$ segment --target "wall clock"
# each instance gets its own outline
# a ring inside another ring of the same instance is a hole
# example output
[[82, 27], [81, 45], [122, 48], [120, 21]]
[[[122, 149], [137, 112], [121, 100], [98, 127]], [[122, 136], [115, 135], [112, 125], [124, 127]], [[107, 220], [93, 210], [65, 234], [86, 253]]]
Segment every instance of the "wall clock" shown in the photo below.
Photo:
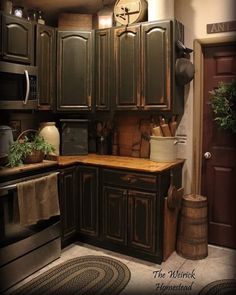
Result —
[[144, 21], [147, 14], [147, 7], [148, 5], [146, 0], [117, 0], [114, 6], [114, 17], [117, 22], [122, 25], [128, 25], [137, 22]]

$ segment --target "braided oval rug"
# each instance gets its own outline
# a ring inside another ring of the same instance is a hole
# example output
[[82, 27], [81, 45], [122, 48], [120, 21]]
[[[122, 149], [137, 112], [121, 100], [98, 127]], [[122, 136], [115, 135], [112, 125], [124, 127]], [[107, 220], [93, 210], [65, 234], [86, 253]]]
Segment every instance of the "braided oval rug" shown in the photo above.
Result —
[[226, 279], [222, 280], [218, 280], [211, 283], [205, 286], [198, 294], [199, 295], [232, 295], [236, 294], [236, 280], [234, 279]]
[[74, 294], [119, 294], [129, 282], [131, 276], [130, 271], [126, 265], [119, 261], [110, 257], [89, 255], [77, 258], [71, 259], [56, 266], [38, 276], [14, 291], [10, 294], [18, 295], [42, 294], [44, 295], [49, 294], [61, 294], [65, 295]]

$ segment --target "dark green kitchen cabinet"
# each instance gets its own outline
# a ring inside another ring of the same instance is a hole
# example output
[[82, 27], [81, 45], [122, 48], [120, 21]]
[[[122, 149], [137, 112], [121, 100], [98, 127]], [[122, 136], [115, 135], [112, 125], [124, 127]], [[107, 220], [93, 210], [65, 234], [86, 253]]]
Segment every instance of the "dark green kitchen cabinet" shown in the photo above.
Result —
[[76, 167], [70, 167], [61, 170], [59, 177], [59, 190], [60, 202], [61, 218], [62, 240], [62, 245], [65, 244], [73, 238], [74, 238], [77, 232], [78, 205], [77, 196], [77, 189], [76, 182], [77, 184], [76, 173]]
[[175, 49], [176, 51], [175, 43], [178, 38], [178, 22], [173, 20], [160, 21], [147, 22], [126, 27], [120, 27], [112, 30], [112, 60], [111, 60], [113, 88], [114, 108], [118, 110], [150, 110], [171, 111], [177, 113], [182, 113], [181, 107], [183, 104], [183, 92], [176, 88], [174, 66], [176, 58]]
[[103, 188], [103, 220], [104, 224], [103, 229], [104, 239], [114, 244], [127, 246], [130, 249], [134, 249], [142, 252], [154, 254], [155, 250], [156, 230], [155, 213], [156, 195], [155, 193], [145, 192], [122, 188], [105, 186]]
[[58, 31], [57, 50], [57, 67], [58, 65], [57, 74], [57, 110], [62, 111], [91, 110], [92, 106], [93, 84], [93, 47], [94, 40], [92, 31]]
[[121, 188], [105, 186], [103, 188], [103, 202], [102, 200], [103, 208], [103, 229], [104, 239], [113, 243], [123, 245], [127, 245], [127, 198], [126, 193], [127, 191]]
[[16, 62], [34, 65], [34, 29], [33, 24], [25, 19], [10, 15], [2, 14], [1, 29], [1, 34], [2, 38], [1, 43], [1, 59], [5, 61]]
[[94, 94], [96, 103], [96, 110], [110, 110], [111, 87], [112, 89], [111, 78], [111, 36], [110, 38], [111, 33], [110, 29], [95, 30], [95, 56], [94, 60], [95, 72], [95, 81], [94, 79], [95, 86], [95, 90]]
[[117, 28], [113, 30], [113, 45], [112, 56], [113, 66], [112, 70], [113, 74], [113, 95], [115, 102], [115, 109], [123, 109], [134, 110], [139, 108], [140, 102], [140, 85], [141, 79], [140, 72], [141, 68], [140, 67], [141, 62], [140, 25], [133, 25], [133, 26]]
[[160, 246], [161, 240], [160, 235], [158, 235], [161, 224], [161, 216], [157, 214], [159, 213], [160, 201], [158, 186], [158, 179], [155, 175], [140, 173], [136, 173], [132, 171], [124, 171], [112, 169], [103, 169], [102, 174], [103, 187], [102, 194], [103, 237], [104, 239], [110, 246], [119, 245], [128, 251], [148, 257], [159, 257], [161, 252]]
[[36, 27], [36, 66], [38, 66], [38, 74], [39, 96], [39, 109], [52, 109], [55, 103], [55, 91], [56, 93], [55, 84], [55, 77], [56, 73], [55, 69], [56, 65], [56, 49], [55, 28], [39, 24]]
[[161, 21], [163, 22], [146, 23], [141, 26], [142, 54], [143, 59], [142, 62], [142, 98], [141, 107], [145, 109], [156, 109], [169, 110], [171, 106], [172, 86], [172, 70], [171, 72], [173, 51], [172, 48], [173, 40], [171, 40], [172, 25], [172, 21]]
[[131, 249], [135, 249], [138, 251], [154, 254], [155, 250], [157, 237], [156, 232], [156, 199], [157, 197], [155, 193], [138, 191], [134, 190], [127, 190], [128, 204], [128, 215], [129, 235], [128, 244]]
[[79, 222], [78, 232], [84, 237], [98, 237], [99, 233], [99, 222], [98, 218], [99, 218], [98, 208], [99, 204], [98, 199], [99, 194], [98, 193], [98, 168], [94, 167], [79, 166], [77, 171], [78, 175], [79, 197], [79, 213], [78, 224]]

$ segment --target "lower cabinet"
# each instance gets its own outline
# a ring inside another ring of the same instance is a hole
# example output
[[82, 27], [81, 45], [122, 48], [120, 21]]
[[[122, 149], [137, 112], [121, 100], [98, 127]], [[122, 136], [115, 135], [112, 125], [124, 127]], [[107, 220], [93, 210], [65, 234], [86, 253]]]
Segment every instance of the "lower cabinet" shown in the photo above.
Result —
[[78, 232], [83, 235], [89, 237], [97, 237], [99, 233], [98, 222], [98, 168], [94, 167], [88, 167], [80, 166], [77, 168], [78, 176], [79, 199], [78, 212], [79, 216], [78, 217]]
[[112, 187], [104, 186], [103, 189], [103, 226], [103, 233], [104, 239], [113, 243], [123, 245], [127, 245], [127, 229], [126, 231], [127, 225], [127, 197], [126, 190]]
[[104, 239], [113, 243], [127, 246], [131, 249], [135, 249], [144, 252], [151, 253], [155, 253], [156, 225], [155, 207], [156, 201], [156, 194], [118, 188], [105, 186], [103, 188], [103, 220], [104, 226], [103, 230]]
[[62, 245], [64, 245], [76, 236], [77, 230], [77, 207], [78, 207], [76, 187], [75, 183], [76, 183], [76, 167], [69, 167], [61, 170], [59, 177], [59, 195], [61, 215], [62, 242]]
[[154, 193], [134, 191], [131, 190], [127, 192], [128, 196], [128, 238], [129, 236], [128, 242], [129, 246], [134, 249], [149, 253], [155, 253], [156, 246], [155, 242], [157, 238], [156, 233], [156, 218], [155, 214], [156, 210], [156, 201], [157, 195]]
[[[111, 169], [94, 166], [79, 164], [80, 165], [62, 169], [59, 178], [62, 229], [62, 245], [69, 241], [75, 237], [84, 242], [90, 243], [102, 247], [154, 262], [161, 263], [163, 259], [163, 239], [164, 217], [164, 199], [167, 195], [168, 190], [170, 183], [170, 169], [159, 173], [145, 173], [127, 170], [122, 170], [114, 168]], [[181, 166], [171, 170], [174, 174], [174, 184], [179, 188], [181, 184]]]

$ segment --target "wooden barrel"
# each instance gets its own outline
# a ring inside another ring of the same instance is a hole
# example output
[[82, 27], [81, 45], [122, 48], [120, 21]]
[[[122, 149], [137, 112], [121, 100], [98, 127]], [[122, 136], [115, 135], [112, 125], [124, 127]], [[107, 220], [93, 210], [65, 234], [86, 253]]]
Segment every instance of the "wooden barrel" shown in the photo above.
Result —
[[194, 260], [198, 259], [202, 259], [206, 257], [208, 253], [207, 238], [208, 233], [207, 226], [207, 201], [206, 197], [199, 195], [194, 195], [185, 195], [182, 200], [182, 205], [179, 223], [178, 225], [177, 246], [177, 253], [185, 258]]

